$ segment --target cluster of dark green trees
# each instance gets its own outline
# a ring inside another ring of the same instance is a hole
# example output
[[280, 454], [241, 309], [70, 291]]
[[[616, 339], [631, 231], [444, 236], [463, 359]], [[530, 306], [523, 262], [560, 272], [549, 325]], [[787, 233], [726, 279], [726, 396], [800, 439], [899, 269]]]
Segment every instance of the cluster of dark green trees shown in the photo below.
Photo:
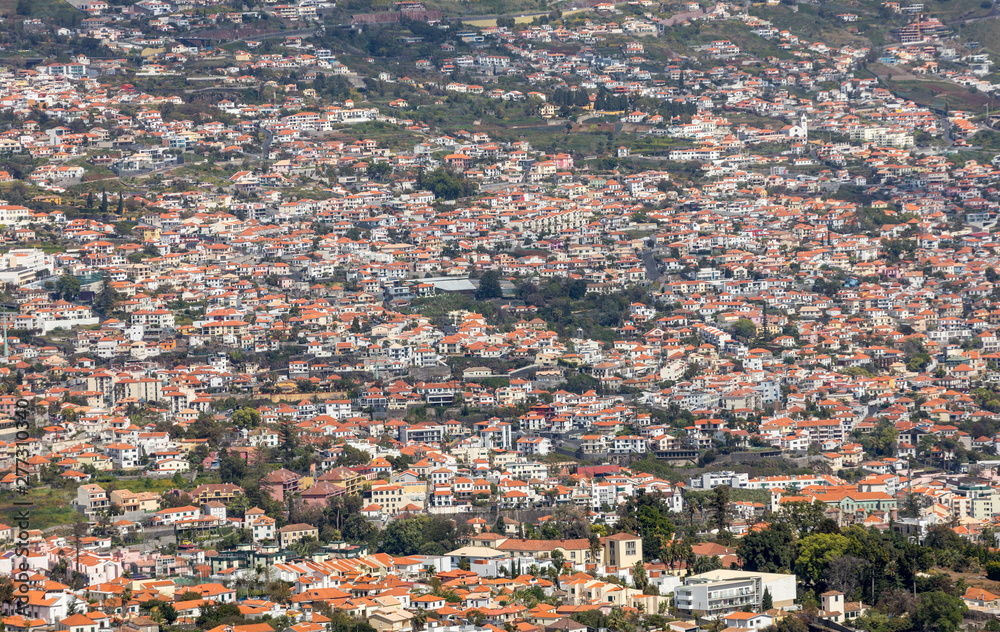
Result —
[[576, 336], [578, 328], [583, 330], [585, 336], [600, 339], [614, 339], [618, 334], [608, 329], [620, 326], [628, 316], [629, 305], [634, 302], [647, 300], [644, 289], [639, 287], [624, 288], [612, 294], [587, 293], [587, 282], [582, 280], [562, 279], [552, 279], [538, 282], [526, 281], [517, 286], [517, 298], [538, 308], [538, 315], [548, 323], [560, 336], [567, 335]]
[[807, 605], [815, 605], [817, 596], [825, 590], [841, 590], [849, 601], [859, 601], [875, 606], [854, 625], [870, 632], [955, 632], [960, 626], [966, 607], [960, 597], [965, 591], [964, 580], [954, 581], [948, 574], [932, 571], [943, 566], [949, 569], [977, 567], [1000, 555], [987, 547], [968, 543], [943, 524], [932, 528], [923, 546], [913, 542], [894, 530], [866, 529], [857, 525], [841, 529], [830, 519], [815, 519], [815, 509], [803, 505], [771, 521], [768, 528], [752, 531], [742, 538], [737, 549], [745, 570], [768, 572], [794, 572], [804, 584]]
[[429, 190], [438, 198], [452, 200], [473, 195], [477, 192], [477, 184], [442, 167], [429, 172], [422, 170], [418, 172], [416, 188], [420, 190]]
[[[944, 524], [932, 528], [921, 545], [892, 530], [867, 529], [859, 525], [842, 528], [824, 515], [825, 506], [794, 502], [737, 541], [727, 530], [731, 522], [728, 488], [721, 487], [706, 493], [686, 495], [688, 516], [670, 513], [664, 500], [656, 495], [641, 495], [621, 507], [615, 530], [637, 533], [643, 538], [643, 553], [647, 561], [658, 559], [665, 562], [687, 561], [692, 572], [701, 572], [722, 566], [717, 559], [694, 558], [690, 546], [699, 541], [699, 533], [712, 528], [716, 542], [735, 546], [744, 571], [795, 573], [801, 582], [799, 595], [804, 607], [800, 616], [788, 618], [779, 625], [780, 632], [804, 632], [818, 610], [820, 593], [829, 590], [842, 591], [848, 601], [861, 601], [872, 608], [854, 625], [868, 632], [957, 632], [967, 608], [961, 598], [967, 588], [963, 580], [954, 581], [945, 571], [982, 570], [1000, 580], [1000, 550], [964, 540]], [[993, 542], [993, 532], [984, 534], [984, 541]]]
[[602, 111], [621, 111], [629, 109], [629, 100], [627, 95], [616, 95], [607, 91], [602, 90], [597, 95], [594, 104], [595, 110]]
[[557, 106], [572, 107], [585, 107], [590, 105], [589, 95], [585, 90], [579, 89], [574, 90], [564, 89], [557, 89], [552, 96], [550, 102]]

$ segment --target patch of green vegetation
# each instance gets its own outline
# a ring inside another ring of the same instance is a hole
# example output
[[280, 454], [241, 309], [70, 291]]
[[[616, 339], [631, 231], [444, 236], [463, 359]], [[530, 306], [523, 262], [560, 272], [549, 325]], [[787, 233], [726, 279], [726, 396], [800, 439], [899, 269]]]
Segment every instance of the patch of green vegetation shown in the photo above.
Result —
[[[797, 11], [784, 4], [773, 6], [762, 5], [753, 7], [751, 14], [769, 20], [778, 30], [787, 30], [803, 39], [822, 41], [832, 46], [883, 39], [888, 26], [886, 20], [890, 17], [888, 13], [876, 10], [867, 5], [843, 2], [828, 2], [818, 7], [808, 4], [797, 4]], [[858, 21], [849, 25], [836, 16], [845, 13], [852, 13], [859, 16]]]
[[676, 138], [665, 136], [658, 137], [648, 136], [630, 138], [628, 142], [621, 143], [628, 147], [634, 152], [640, 152], [646, 155], [653, 155], [680, 146], [688, 146], [689, 142]]
[[396, 151], [407, 149], [411, 150], [416, 143], [420, 142], [420, 138], [417, 134], [403, 129], [399, 126], [381, 122], [368, 122], [350, 126], [340, 131], [340, 134], [360, 140], [369, 139], [377, 141], [380, 147], [388, 147]]
[[67, 489], [55, 489], [47, 487], [42, 487], [37, 484], [28, 488], [28, 493], [24, 495], [8, 492], [0, 493], [0, 511], [9, 516], [15, 515], [25, 507], [13, 505], [14, 501], [31, 501], [29, 523], [31, 529], [47, 529], [51, 527], [63, 525], [70, 525], [80, 519], [85, 520], [84, 516], [71, 508], [72, 492]]
[[427, 4], [428, 8], [436, 8], [446, 13], [466, 17], [490, 15], [504, 15], [515, 14], [528, 11], [543, 11], [549, 9], [549, 3], [545, 0], [434, 0]]
[[966, 110], [978, 113], [984, 111], [987, 105], [991, 103], [991, 99], [986, 95], [955, 84], [943, 81], [915, 81], [908, 78], [901, 80], [895, 79], [887, 72], [884, 76], [879, 73], [893, 92], [906, 99], [911, 100], [918, 104], [937, 109]]
[[16, 14], [53, 22], [62, 26], [78, 26], [85, 16], [82, 12], [63, 0], [0, 0], [0, 14], [12, 15]]
[[38, 249], [47, 254], [57, 254], [62, 253], [66, 251], [66, 247], [62, 245], [49, 243], [45, 243], [43, 244], [34, 245], [33, 247]]
[[961, 27], [960, 32], [962, 38], [968, 42], [978, 42], [981, 48], [1000, 56], [1000, 29], [996, 21], [992, 20], [984, 20], [986, 21], [968, 23]]
[[1000, 151], [1000, 132], [992, 130], [981, 130], [972, 136], [969, 140], [969, 144], [980, 147], [984, 150], [996, 151]]
[[127, 479], [119, 478], [111, 472], [101, 472], [94, 478], [95, 482], [107, 487], [106, 483], [114, 482], [115, 487], [119, 489], [127, 489], [133, 492], [147, 492], [162, 493], [178, 487], [188, 489], [203, 484], [219, 483], [220, 481], [217, 476], [203, 475], [197, 477], [193, 483], [189, 483], [188, 479], [184, 477], [184, 483], [178, 486], [171, 477], [159, 478], [154, 478], [142, 476]]
[[[727, 469], [748, 473], [751, 478], [767, 476], [802, 474], [814, 473], [807, 468], [798, 468], [784, 460], [776, 459], [762, 459], [743, 464], [739, 460], [742, 453], [729, 454], [730, 462], [722, 463], [723, 456], [716, 460], [713, 455], [709, 464], [709, 454], [715, 455], [711, 452], [703, 457], [706, 462], [704, 467], [686, 466], [677, 466], [651, 456], [632, 462], [629, 467], [634, 471], [648, 473], [672, 482], [686, 481], [688, 478], [698, 476], [706, 472]], [[730, 490], [734, 494], [740, 492], [739, 496], [734, 495], [731, 499], [755, 502], [765, 502], [769, 497], [767, 490]], [[755, 493], [760, 491], [763, 495]]]
[[437, 295], [432, 298], [417, 298], [410, 303], [413, 310], [433, 319], [439, 319], [441, 323], [447, 324], [445, 317], [450, 311], [465, 310], [481, 314], [486, 317], [496, 316], [496, 308], [492, 303], [477, 301], [470, 296], [454, 293]]
[[707, 45], [716, 40], [729, 40], [740, 48], [745, 53], [762, 58], [772, 56], [782, 59], [792, 59], [792, 52], [783, 50], [773, 41], [765, 39], [752, 33], [749, 27], [741, 22], [735, 21], [709, 22], [699, 21], [689, 25], [679, 25], [667, 29], [658, 41], [667, 49], [678, 54], [689, 54], [691, 47]]
[[980, 17], [990, 14], [990, 7], [983, 7], [980, 0], [927, 0], [923, 3], [925, 14], [933, 16], [946, 23], [953, 20]]
[[192, 177], [197, 179], [203, 183], [209, 183], [216, 186], [224, 186], [229, 184], [228, 179], [237, 168], [228, 167], [207, 161], [195, 164], [185, 164], [171, 172], [175, 177]]
[[83, 168], [86, 173], [85, 178], [90, 175], [91, 179], [98, 177], [116, 177], [116, 174], [108, 168], [90, 163], [85, 159], [79, 159], [71, 160], [66, 163], [68, 165], [74, 165]]
[[[126, 192], [127, 188], [123, 183], [113, 175], [100, 179], [82, 183], [67, 188], [67, 191], [73, 196], [83, 196], [90, 192], [94, 192], [100, 202], [100, 194], [104, 191], [108, 192], [110, 205], [113, 198], [112, 194], [120, 192]], [[113, 205], [110, 210], [114, 210]]]
[[759, 490], [753, 489], [730, 489], [730, 498], [732, 501], [766, 503], [770, 502], [770, 491], [761, 489]]

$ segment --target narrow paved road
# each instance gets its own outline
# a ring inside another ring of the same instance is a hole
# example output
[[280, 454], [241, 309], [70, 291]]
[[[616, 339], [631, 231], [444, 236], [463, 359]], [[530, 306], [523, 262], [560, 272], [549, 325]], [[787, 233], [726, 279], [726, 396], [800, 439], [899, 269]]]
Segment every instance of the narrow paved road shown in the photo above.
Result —
[[642, 251], [641, 257], [646, 269], [646, 273], [649, 280], [654, 281], [658, 280], [661, 275], [660, 275], [653, 252], [650, 248]]
[[262, 145], [262, 149], [261, 156], [263, 160], [267, 160], [269, 153], [269, 149], [273, 141], [273, 134], [268, 128], [264, 128], [265, 139]]

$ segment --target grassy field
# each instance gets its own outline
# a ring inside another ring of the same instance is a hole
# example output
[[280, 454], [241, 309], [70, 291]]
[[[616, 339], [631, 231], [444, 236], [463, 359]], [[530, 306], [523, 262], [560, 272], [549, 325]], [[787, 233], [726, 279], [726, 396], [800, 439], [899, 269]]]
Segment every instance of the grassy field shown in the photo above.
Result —
[[210, 183], [216, 186], [227, 186], [229, 183], [228, 179], [237, 169], [231, 167], [208, 162], [203, 162], [196, 164], [190, 164], [186, 163], [173, 171], [173, 175], [177, 177], [193, 177], [198, 178], [201, 183]]
[[622, 145], [628, 147], [632, 152], [650, 156], [661, 154], [673, 148], [690, 146], [690, 141], [683, 139], [673, 138], [665, 136], [658, 137], [646, 136], [629, 136], [622, 139]]
[[958, 572], [945, 568], [935, 568], [934, 570], [945, 574], [952, 578], [954, 581], [963, 580], [967, 586], [979, 588], [992, 592], [996, 591], [1000, 591], [1000, 581], [988, 580], [983, 572]]
[[745, 53], [762, 58], [772, 56], [782, 59], [792, 58], [791, 52], [781, 49], [773, 42], [751, 33], [749, 27], [739, 21], [706, 22], [701, 21], [688, 25], [680, 25], [668, 28], [656, 43], [676, 54], [692, 54], [691, 47], [706, 45], [717, 40], [730, 40]]
[[[824, 3], [821, 8], [808, 4], [797, 4], [798, 11], [794, 13], [790, 7], [780, 4], [776, 6], [755, 6], [750, 13], [754, 15], [771, 21], [776, 28], [789, 31], [807, 40], [818, 40], [830, 45], [865, 44], [872, 39], [872, 29], [885, 30], [885, 25], [880, 23], [873, 7], [853, 2], [840, 1]], [[853, 13], [859, 15], [859, 22], [848, 25], [835, 16], [842, 13]]]
[[[44, 243], [36, 243], [31, 245], [32, 248], [35, 248], [40, 250], [46, 254], [56, 254], [65, 252], [66, 248], [64, 245]], [[6, 253], [15, 248], [24, 247], [20, 245], [15, 245], [6, 247], [0, 248], [0, 253]]]
[[943, 22], [947, 23], [954, 20], [985, 16], [989, 14], [990, 8], [981, 6], [981, 0], [925, 0], [924, 5], [926, 14], [935, 16]]
[[490, 15], [507, 15], [528, 12], [546, 11], [550, 9], [547, 0], [435, 0], [426, 4], [429, 8], [438, 9], [449, 15], [485, 16]]
[[969, 23], [963, 26], [959, 31], [963, 39], [969, 42], [978, 42], [981, 48], [993, 53], [1000, 55], [1000, 20], [988, 20], [979, 22]]
[[524, 139], [537, 149], [550, 152], [567, 152], [580, 155], [591, 155], [608, 148], [618, 146], [614, 138], [609, 138], [609, 126], [584, 124], [574, 126], [572, 133], [567, 134], [566, 127], [562, 124], [550, 126], [539, 126], [517, 128], [500, 126], [487, 132], [508, 140]]
[[966, 88], [952, 83], [940, 81], [890, 81], [893, 92], [902, 97], [927, 106], [938, 108], [946, 106], [952, 110], [959, 109], [977, 112], [985, 110], [986, 105], [991, 102], [988, 96], [981, 93], [972, 93]]
[[114, 196], [119, 192], [124, 192], [127, 188], [115, 175], [98, 177], [98, 179], [86, 180], [83, 183], [67, 187], [70, 196], [81, 196], [91, 192], [98, 196], [98, 203], [100, 200], [100, 194], [105, 191], [109, 194], [109, 204], [116, 203], [118, 199]]
[[997, 105], [997, 101], [982, 93], [972, 91], [960, 85], [923, 76], [910, 74], [902, 69], [876, 64], [870, 64], [867, 69], [888, 85], [890, 89], [901, 97], [929, 107], [941, 109], [945, 107], [971, 111], [977, 113], [984, 112], [988, 104], [993, 110]]
[[[497, 26], [496, 19], [481, 19], [479, 20], [463, 20], [463, 24], [480, 28]], [[537, 16], [546, 15], [545, 11], [520, 15], [515, 15], [514, 20], [515, 24], [530, 24]], [[590, 11], [589, 7], [581, 9], [575, 9], [562, 11], [563, 18], [580, 13]]]
[[0, 0], [0, 14], [13, 16], [17, 14], [17, 10], [20, 4], [22, 9], [26, 6], [28, 10], [27, 17], [50, 20], [62, 26], [78, 25], [80, 20], [87, 16], [64, 0], [32, 0], [23, 5], [19, 0]]
[[769, 503], [770, 499], [770, 491], [761, 489], [733, 489], [729, 492], [731, 501], [744, 502]]
[[332, 140], [350, 141], [364, 139], [376, 140], [380, 146], [388, 147], [395, 150], [411, 149], [421, 138], [415, 133], [405, 130], [398, 126], [379, 122], [370, 122], [351, 126], [332, 133], [328, 138]]
[[0, 495], [0, 511], [11, 520], [17, 515], [20, 508], [14, 505], [12, 501], [24, 499], [30, 500], [35, 504], [30, 507], [30, 528], [43, 530], [52, 527], [64, 525], [71, 525], [79, 519], [86, 518], [71, 508], [72, 494], [69, 490], [42, 488], [36, 483], [29, 490], [27, 496], [6, 492]]
[[[463, 20], [463, 24], [470, 26], [481, 28], [490, 27], [495, 27], [497, 23], [496, 19], [481, 19], [479, 20]], [[515, 24], [529, 24], [533, 21], [535, 16], [540, 15], [546, 15], [543, 13], [538, 14], [520, 15], [514, 18]]]

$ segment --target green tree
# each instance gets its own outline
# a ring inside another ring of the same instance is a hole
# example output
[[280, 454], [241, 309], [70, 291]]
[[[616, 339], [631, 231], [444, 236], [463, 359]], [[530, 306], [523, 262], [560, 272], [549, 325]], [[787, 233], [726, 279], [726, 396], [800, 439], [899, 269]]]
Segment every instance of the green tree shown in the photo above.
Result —
[[502, 297], [502, 289], [500, 283], [500, 273], [495, 270], [487, 270], [481, 277], [475, 296], [476, 300], [483, 300]]
[[941, 591], [935, 591], [921, 595], [915, 610], [911, 615], [912, 629], [918, 632], [956, 632], [960, 629], [964, 616], [968, 612], [968, 608], [960, 598]]
[[[0, 600], [4, 603], [13, 603], [16, 587], [9, 577], [0, 578]], [[63, 566], [63, 573], [69, 567], [64, 558], [59, 561]]]
[[341, 531], [343, 537], [346, 541], [356, 543], [367, 542], [372, 540], [377, 536], [378, 532], [367, 519], [358, 513], [353, 513], [348, 516]]
[[427, 173], [419, 172], [418, 177], [417, 188], [433, 192], [436, 197], [451, 200], [473, 195], [476, 189], [473, 183], [459, 175], [450, 172], [444, 168], [439, 168]]
[[716, 556], [702, 555], [696, 559], [691, 570], [695, 574], [700, 574], [721, 569], [723, 566], [720, 556]]
[[553, 581], [558, 588], [559, 582], [558, 578], [563, 571], [565, 562], [565, 558], [563, 552], [557, 549], [552, 552], [551, 557], [552, 566], [550, 568]]
[[988, 579], [995, 581], [1000, 581], [1000, 561], [990, 561], [985, 564], [984, 569], [986, 573]]
[[733, 326], [733, 333], [737, 336], [746, 340], [752, 340], [756, 335], [756, 325], [750, 320], [746, 318], [739, 318]]
[[952, 528], [944, 524], [939, 524], [929, 528], [925, 544], [927, 547], [935, 551], [954, 550], [960, 550], [964, 548], [964, 542], [963, 538], [954, 532]]
[[224, 483], [230, 483], [237, 484], [246, 476], [247, 464], [246, 460], [224, 449], [219, 453], [219, 472], [220, 480]]
[[803, 502], [784, 503], [781, 507], [780, 514], [783, 520], [787, 522], [792, 532], [798, 534], [805, 534], [813, 532], [822, 523], [826, 506], [820, 502]]
[[817, 533], [805, 537], [799, 542], [798, 553], [794, 569], [796, 574], [815, 584], [820, 578], [825, 570], [828, 563], [835, 558], [844, 555], [851, 543], [850, 539], [842, 535], [822, 533]]
[[645, 592], [649, 585], [648, 577], [642, 560], [640, 560], [635, 563], [632, 570], [633, 582], [636, 589]]
[[79, 295], [81, 290], [81, 283], [75, 276], [67, 274], [60, 276], [56, 283], [56, 288], [61, 294], [63, 299], [71, 301], [76, 299]]
[[231, 623], [240, 624], [244, 623], [244, 619], [237, 605], [233, 603], [223, 603], [212, 605], [202, 605], [200, 609], [201, 613], [196, 620], [196, 625], [202, 629], [209, 629], [221, 624], [227, 624]]
[[243, 429], [252, 429], [261, 424], [261, 414], [256, 409], [249, 407], [243, 407], [232, 414], [232, 423], [237, 427]]
[[158, 606], [158, 612], [165, 622], [169, 625], [173, 625], [178, 618], [178, 614], [172, 603], [166, 602]]
[[794, 535], [786, 522], [777, 520], [772, 522], [768, 528], [756, 530], [752, 530], [741, 539], [737, 549], [737, 554], [742, 562], [744, 570], [759, 572], [771, 572], [790, 571], [795, 558]]
[[111, 314], [116, 308], [120, 301], [121, 295], [109, 282], [105, 281], [102, 286], [101, 290], [94, 299], [93, 308], [95, 311], [104, 316]]
[[765, 612], [773, 608], [773, 598], [769, 588], [765, 588], [762, 598], [761, 605], [761, 612]]
[[290, 586], [287, 582], [281, 581], [270, 581], [265, 588], [268, 598], [272, 601], [278, 603], [287, 603], [293, 594]]
[[377, 181], [381, 181], [392, 172], [392, 165], [388, 162], [376, 162], [369, 165], [367, 171], [369, 176]]
[[637, 497], [631, 497], [618, 508], [619, 521], [615, 526], [616, 532], [636, 533], [643, 538], [643, 558], [648, 561], [658, 558], [664, 559], [665, 553], [661, 548], [665, 542], [669, 542], [675, 531], [675, 527], [670, 517], [669, 509], [660, 494], [643, 494]]
[[730, 510], [729, 506], [730, 498], [730, 487], [722, 485], [713, 489], [708, 501], [708, 508], [711, 512], [712, 516], [712, 525], [720, 532], [726, 530], [730, 523]]
[[337, 460], [339, 465], [350, 467], [364, 465], [371, 461], [371, 457], [368, 452], [355, 448], [349, 445], [344, 445], [342, 451]]
[[416, 554], [423, 540], [422, 525], [420, 519], [405, 519], [392, 522], [383, 532], [381, 546], [383, 551], [392, 555], [403, 556]]
[[[455, 547], [456, 533], [453, 522], [439, 517], [422, 516], [393, 521], [381, 534], [380, 551], [395, 555], [442, 555]], [[348, 526], [345, 525], [345, 534]]]
[[876, 456], [893, 456], [895, 452], [895, 447], [898, 436], [898, 431], [892, 423], [887, 420], [881, 420], [873, 431], [869, 433], [859, 433], [859, 440], [865, 451], [871, 453]]

